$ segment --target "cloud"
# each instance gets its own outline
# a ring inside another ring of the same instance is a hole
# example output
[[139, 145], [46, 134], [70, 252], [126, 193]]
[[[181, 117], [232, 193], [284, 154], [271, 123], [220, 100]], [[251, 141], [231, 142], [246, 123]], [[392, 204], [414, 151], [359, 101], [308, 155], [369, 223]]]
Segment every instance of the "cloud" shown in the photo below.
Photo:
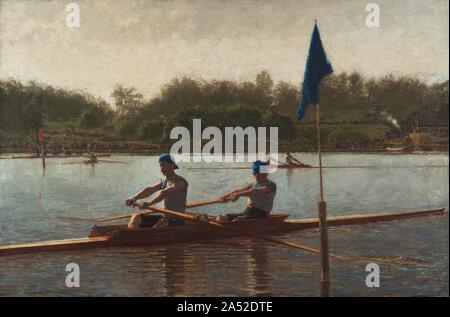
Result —
[[273, 75], [274, 79], [297, 83], [301, 82], [313, 21], [317, 17], [325, 46], [335, 70], [339, 72], [359, 71], [368, 76], [383, 76], [388, 73], [417, 76], [429, 80], [448, 79], [448, 2], [441, 0], [431, 0], [424, 3], [418, 0], [400, 1], [380, 0], [381, 16], [381, 27], [372, 29], [365, 25], [365, 6], [359, 1], [293, 0], [275, 1], [184, 1], [94, 0], [74, 1], [80, 5], [81, 28], [70, 29], [64, 23], [68, 1], [27, 1], [11, 0], [0, 2], [0, 51], [1, 57], [0, 78], [15, 77], [21, 80], [36, 79], [53, 85], [85, 89], [108, 100], [114, 83], [134, 86], [148, 97], [159, 92], [160, 87], [175, 76], [192, 75], [206, 79], [219, 78], [242, 80], [252, 79], [259, 70], [266, 69]]

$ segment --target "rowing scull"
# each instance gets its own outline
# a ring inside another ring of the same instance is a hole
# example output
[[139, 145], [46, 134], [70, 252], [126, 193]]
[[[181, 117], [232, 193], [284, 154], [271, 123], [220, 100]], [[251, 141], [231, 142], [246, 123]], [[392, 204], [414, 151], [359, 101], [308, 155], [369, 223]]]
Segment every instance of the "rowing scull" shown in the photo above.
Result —
[[[199, 241], [206, 241], [241, 236], [235, 232], [215, 230], [200, 223], [191, 223], [185, 225], [154, 229], [127, 230], [125, 225], [94, 226], [89, 237], [72, 239], [56, 240], [32, 243], [15, 244], [0, 246], [0, 256], [38, 252], [68, 251], [73, 250], [118, 247], [152, 246]], [[270, 218], [263, 219], [246, 220], [228, 224], [237, 228], [258, 234], [281, 234], [293, 231], [319, 228], [319, 219], [287, 220], [288, 214], [273, 214]], [[327, 218], [327, 225], [330, 227], [348, 225], [355, 225], [404, 219], [445, 214], [445, 208], [428, 210], [386, 213], [377, 213], [332, 217]]]

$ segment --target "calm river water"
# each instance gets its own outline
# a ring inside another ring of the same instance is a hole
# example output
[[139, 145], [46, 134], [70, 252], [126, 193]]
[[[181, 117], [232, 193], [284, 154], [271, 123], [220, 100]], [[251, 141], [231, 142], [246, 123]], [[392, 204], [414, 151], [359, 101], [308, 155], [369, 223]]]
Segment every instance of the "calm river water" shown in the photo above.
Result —
[[[155, 248], [122, 248], [103, 250], [32, 254], [0, 257], [0, 296], [211, 296], [319, 296], [319, 256], [286, 247], [249, 239], [240, 240], [210, 244], [193, 243]], [[94, 166], [80, 164], [64, 164], [78, 159], [48, 159], [45, 174], [38, 159], [0, 159], [0, 244], [80, 237], [87, 236], [92, 222], [68, 219], [63, 216], [94, 218], [131, 212], [123, 203], [124, 199], [142, 187], [161, 179], [156, 157], [115, 156], [105, 159], [126, 162], [122, 164], [105, 163]], [[381, 283], [380, 288], [366, 288], [365, 262], [331, 260], [331, 296], [448, 296], [449, 223], [447, 215], [441, 216], [329, 229], [330, 248], [334, 253], [351, 255], [398, 256], [428, 260], [430, 264], [380, 265]], [[381, 211], [418, 210], [449, 206], [448, 154], [387, 155], [375, 154], [336, 154], [324, 154], [324, 166], [346, 168], [328, 168], [324, 170], [325, 192], [329, 216], [358, 214]], [[318, 169], [303, 170], [280, 170], [270, 176], [279, 185], [274, 210], [290, 213], [292, 219], [316, 217], [316, 204], [319, 198]], [[250, 179], [250, 171], [245, 169], [228, 169], [229, 165], [215, 163], [223, 169], [200, 169], [192, 163], [184, 163], [178, 172], [190, 181], [188, 201], [212, 199]], [[283, 235], [284, 239], [319, 248], [317, 231], [304, 231]], [[81, 288], [66, 288], [66, 264], [76, 262], [81, 268]], [[202, 212], [213, 214], [244, 210], [245, 200], [239, 202], [198, 208]], [[316, 154], [296, 154], [306, 163], [317, 165]]]

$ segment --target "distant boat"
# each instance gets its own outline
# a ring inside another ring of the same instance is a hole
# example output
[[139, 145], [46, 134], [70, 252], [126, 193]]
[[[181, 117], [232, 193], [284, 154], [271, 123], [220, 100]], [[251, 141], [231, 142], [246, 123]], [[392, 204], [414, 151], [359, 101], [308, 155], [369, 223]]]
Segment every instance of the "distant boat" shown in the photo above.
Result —
[[[59, 154], [61, 155], [46, 155], [46, 158], [72, 158], [83, 157], [87, 157], [87, 155], [68, 155], [62, 154], [64, 155]], [[41, 158], [41, 156], [31, 155], [28, 155], [24, 156], [13, 156], [10, 158], [15, 159], [34, 159]], [[98, 152], [97, 157], [111, 157], [111, 153], [99, 153]]]
[[387, 147], [386, 150], [390, 152], [404, 152], [406, 149], [406, 147]]

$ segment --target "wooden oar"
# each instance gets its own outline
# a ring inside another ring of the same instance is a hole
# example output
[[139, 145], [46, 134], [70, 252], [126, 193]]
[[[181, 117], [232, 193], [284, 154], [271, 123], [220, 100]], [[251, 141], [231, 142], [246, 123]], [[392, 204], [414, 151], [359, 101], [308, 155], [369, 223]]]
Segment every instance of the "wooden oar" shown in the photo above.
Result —
[[[131, 217], [134, 215], [147, 214], [151, 214], [156, 212], [153, 211], [145, 211], [141, 212], [138, 212], [122, 215], [110, 217], [97, 219], [96, 221], [99, 222], [103, 222], [115, 220], [124, 219]], [[214, 199], [216, 200], [200, 201], [194, 202], [186, 205], [186, 208], [191, 208], [203, 206], [210, 205], [223, 202], [219, 199]]]
[[[201, 216], [195, 216], [190, 214], [173, 211], [168, 209], [149, 206], [148, 209], [154, 212], [158, 212], [166, 215], [190, 221], [199, 221], [221, 230], [235, 232], [244, 235], [253, 237], [270, 242], [285, 245], [294, 248], [306, 251], [317, 254], [321, 253], [319, 250], [302, 245], [283, 240], [261, 235], [243, 230], [230, 225], [220, 223]], [[329, 256], [337, 258], [343, 258], [333, 253], [329, 253]]]
[[64, 162], [60, 164], [85, 164], [85, 161], [79, 161], [75, 162]]
[[195, 202], [188, 204], [187, 204], [186, 208], [192, 208], [197, 207], [210, 205], [218, 203], [222, 203], [222, 200], [220, 199], [213, 199], [215, 200], [199, 201]]
[[125, 162], [118, 161], [114, 161], [108, 160], [99, 159], [96, 161], [101, 162], [110, 163], [125, 164]]
[[[317, 254], [322, 254], [319, 250], [303, 245], [262, 235], [237, 228], [232, 225], [224, 224], [211, 220], [206, 217], [202, 217], [202, 215], [193, 215], [151, 206], [147, 208], [151, 210], [151, 211], [161, 213], [170, 216], [191, 221], [199, 221], [221, 230], [229, 231], [256, 238], [270, 242], [287, 246], [298, 249]], [[422, 264], [429, 263], [431, 262], [415, 259], [405, 259], [402, 257], [388, 257], [366, 256], [342, 256], [332, 253], [327, 254], [331, 257], [342, 260], [347, 260], [360, 261], [366, 263], [368, 261], [389, 264]]]
[[113, 161], [100, 159], [95, 162], [86, 161], [70, 162], [60, 163], [63, 164], [94, 164], [102, 162], [103, 163], [112, 163], [121, 164], [125, 164], [125, 162], [117, 161]]

